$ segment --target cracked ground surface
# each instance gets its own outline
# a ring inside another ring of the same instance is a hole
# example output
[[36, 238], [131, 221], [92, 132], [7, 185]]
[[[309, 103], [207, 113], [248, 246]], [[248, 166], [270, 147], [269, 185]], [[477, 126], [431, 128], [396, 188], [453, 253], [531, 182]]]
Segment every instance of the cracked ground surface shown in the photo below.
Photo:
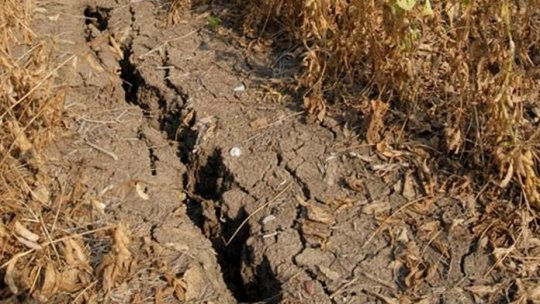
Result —
[[[188, 300], [194, 303], [268, 302], [273, 303], [390, 303], [394, 300], [429, 303], [474, 303], [476, 299], [466, 290], [471, 285], [493, 283], [500, 279], [487, 253], [478, 248], [466, 224], [472, 210], [458, 197], [450, 197], [443, 193], [428, 197], [413, 179], [414, 163], [392, 163], [379, 157], [347, 127], [351, 122], [341, 115], [330, 115], [322, 125], [307, 122], [304, 113], [293, 105], [260, 101], [258, 85], [270, 78], [259, 71], [266, 61], [249, 58], [239, 45], [208, 28], [204, 12], [186, 14], [178, 25], [165, 25], [166, 15], [161, 3], [154, 1], [130, 1], [52, 0], [41, 3], [44, 8], [36, 20], [39, 28], [56, 42], [58, 62], [74, 54], [76, 60], [61, 69], [61, 76], [69, 85], [64, 123], [69, 131], [48, 151], [51, 171], [78, 173], [88, 194], [108, 203], [104, 214], [96, 217], [97, 222], [111, 219], [128, 223], [139, 241], [131, 250], [143, 261], [137, 274], [112, 292], [114, 302], [127, 303], [141, 289], [147, 296], [143, 302], [152, 302], [152, 288], [161, 284], [163, 274], [197, 273]], [[121, 186], [134, 181], [144, 184], [147, 200]], [[62, 23], [48, 17], [62, 14]], [[248, 89], [240, 92], [233, 89], [242, 85]], [[167, 297], [166, 302], [174, 303], [175, 297]]]

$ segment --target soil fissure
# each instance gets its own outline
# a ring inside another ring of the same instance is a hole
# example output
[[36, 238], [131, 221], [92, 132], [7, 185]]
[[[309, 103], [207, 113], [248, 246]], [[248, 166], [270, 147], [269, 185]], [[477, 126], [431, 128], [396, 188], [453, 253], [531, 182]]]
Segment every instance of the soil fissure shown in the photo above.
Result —
[[[131, 20], [131, 34], [121, 46], [123, 55], [118, 61], [125, 102], [139, 107], [151, 126], [159, 126], [158, 131], [163, 132], [171, 142], [177, 143], [178, 151], [178, 160], [187, 167], [188, 173], [185, 181], [186, 185], [188, 214], [194, 224], [200, 228], [204, 234], [211, 242], [217, 254], [217, 258], [222, 270], [223, 277], [229, 289], [238, 302], [248, 302], [262, 300], [257, 296], [247, 290], [257, 288], [251, 281], [247, 287], [242, 280], [241, 270], [244, 259], [244, 247], [249, 234], [249, 227], [245, 227], [227, 247], [223, 239], [230, 237], [248, 215], [243, 209], [235, 219], [223, 219], [221, 202], [221, 198], [224, 192], [234, 187], [235, 183], [231, 175], [227, 173], [222, 164], [221, 151], [215, 150], [209, 155], [201, 154], [196, 148], [197, 138], [200, 134], [189, 125], [182, 124], [185, 115], [189, 112], [187, 107], [189, 96], [183, 89], [170, 80], [171, 75], [168, 49], [164, 53], [165, 57], [162, 62], [165, 70], [163, 82], [166, 89], [178, 96], [178, 100], [167, 100], [166, 93], [162, 88], [155, 87], [149, 84], [133, 60], [134, 53], [133, 46], [138, 34], [136, 28], [136, 16], [134, 10], [130, 6]], [[84, 12], [87, 26], [92, 25], [101, 32], [109, 31], [110, 9], [87, 7]], [[158, 175], [156, 164], [159, 160], [155, 152], [143, 130], [139, 130], [138, 135], [139, 139], [146, 142], [152, 176]], [[86, 32], [86, 38], [90, 43], [96, 36], [89, 27]], [[159, 113], [155, 112], [152, 102], [157, 102]], [[99, 61], [99, 53], [95, 53]], [[265, 282], [256, 282], [261, 285]]]

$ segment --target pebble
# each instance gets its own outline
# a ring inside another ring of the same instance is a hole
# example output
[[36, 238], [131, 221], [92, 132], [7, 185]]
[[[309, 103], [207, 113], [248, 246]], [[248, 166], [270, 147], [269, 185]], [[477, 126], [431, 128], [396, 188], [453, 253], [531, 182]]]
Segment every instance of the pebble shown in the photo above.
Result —
[[230, 155], [233, 157], [240, 157], [242, 154], [242, 150], [238, 147], [233, 147], [230, 151]]

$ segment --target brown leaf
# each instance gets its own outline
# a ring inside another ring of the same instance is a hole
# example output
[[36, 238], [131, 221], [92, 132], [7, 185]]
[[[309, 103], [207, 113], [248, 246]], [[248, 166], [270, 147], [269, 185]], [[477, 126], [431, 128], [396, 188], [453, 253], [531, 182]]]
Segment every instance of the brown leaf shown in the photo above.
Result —
[[317, 204], [309, 204], [306, 206], [307, 212], [307, 218], [310, 220], [321, 223], [329, 225], [333, 225], [335, 222], [335, 217], [332, 211], [327, 208], [324, 206]]
[[452, 128], [448, 127], [444, 129], [444, 132], [446, 141], [446, 145], [449, 151], [453, 152], [453, 153], [457, 154], [461, 148], [463, 144], [463, 139], [460, 128]]
[[186, 300], [186, 292], [185, 285], [180, 280], [176, 279], [175, 278], [174, 287], [174, 294], [177, 299], [182, 302], [185, 302]]
[[362, 181], [358, 179], [354, 176], [350, 176], [346, 179], [347, 185], [348, 187], [355, 191], [359, 193], [363, 193], [365, 189], [364, 188]]
[[46, 205], [49, 204], [50, 196], [50, 192], [47, 187], [46, 187], [42, 185], [32, 191], [31, 192], [32, 198], [41, 203], [42, 204]]
[[36, 242], [39, 240], [39, 236], [29, 230], [24, 226], [17, 221], [15, 221], [14, 229], [16, 234], [25, 239], [32, 242]]
[[39, 293], [39, 297], [41, 301], [45, 301], [57, 292], [59, 283], [59, 276], [55, 267], [52, 263], [48, 263], [45, 270], [45, 276], [44, 274], [43, 284]]
[[382, 141], [381, 133], [384, 127], [384, 117], [389, 107], [388, 103], [383, 102], [380, 100], [371, 100], [371, 106], [372, 110], [369, 125], [367, 131], [366, 137], [369, 144], [376, 144]]
[[399, 150], [394, 150], [389, 144], [384, 141], [380, 141], [380, 142], [376, 144], [376, 150], [383, 156], [387, 158], [395, 158], [404, 155], [404, 152], [398, 151]]
[[163, 299], [165, 296], [163, 290], [165, 289], [162, 287], [158, 287], [157, 286], [156, 291], [154, 298], [155, 296], [154, 302], [155, 300], [155, 304], [164, 304]]
[[124, 224], [120, 223], [115, 230], [113, 244], [111, 250], [103, 259], [97, 270], [101, 274], [103, 282], [103, 288], [108, 291], [109, 291], [125, 277], [129, 274], [130, 268], [132, 266], [133, 260], [129, 247], [131, 243], [131, 239], [128, 227]]
[[467, 287], [464, 287], [464, 289], [472, 293], [481, 297], [495, 293], [500, 287], [500, 286], [496, 284], [494, 285], [475, 285]]
[[85, 287], [86, 285], [90, 280], [84, 280], [87, 282], [81, 282], [80, 278], [81, 276], [80, 270], [73, 268], [62, 271], [60, 275], [59, 284], [59, 288], [64, 291], [73, 293], [78, 291]]
[[365, 205], [362, 209], [362, 212], [369, 215], [378, 215], [387, 211], [390, 210], [390, 205], [388, 201], [375, 201]]
[[304, 106], [307, 110], [310, 115], [314, 115], [318, 121], [322, 121], [324, 118], [326, 114], [326, 105], [324, 101], [319, 95], [320, 94], [312, 94], [309, 96], [304, 97]]
[[16, 295], [19, 294], [19, 289], [16, 283], [19, 274], [15, 267], [18, 260], [19, 259], [15, 257], [8, 263], [4, 277], [4, 281], [8, 287], [11, 292], [12, 293]]
[[318, 268], [321, 273], [329, 279], [333, 281], [338, 281], [341, 277], [340, 273], [329, 268], [323, 265], [318, 265]]
[[23, 154], [29, 151], [33, 146], [32, 142], [30, 141], [25, 133], [24, 129], [22, 128], [16, 120], [12, 120], [14, 121], [8, 121], [7, 124], [8, 128], [9, 128], [11, 133], [15, 135], [15, 140], [14, 142], [16, 146], [19, 150]]
[[402, 192], [401, 192], [404, 197], [410, 200], [411, 200], [417, 197], [417, 191], [415, 185], [416, 184], [414, 179], [413, 178], [410, 174], [406, 174], [404, 177]]

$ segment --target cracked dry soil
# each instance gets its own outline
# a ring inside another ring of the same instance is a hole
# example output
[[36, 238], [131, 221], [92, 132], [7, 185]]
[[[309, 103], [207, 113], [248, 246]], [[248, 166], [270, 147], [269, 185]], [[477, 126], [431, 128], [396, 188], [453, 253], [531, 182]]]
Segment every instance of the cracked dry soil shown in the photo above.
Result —
[[[132, 246], [133, 254], [144, 262], [136, 275], [114, 291], [116, 303], [129, 303], [134, 290], [152, 292], [166, 272], [175, 274], [198, 273], [188, 298], [192, 303], [384, 303], [405, 295], [432, 303], [475, 303], [465, 287], [479, 282], [489, 284], [499, 279], [496, 272], [483, 276], [493, 264], [486, 253], [478, 251], [467, 226], [455, 224], [457, 219], [466, 221], [468, 209], [452, 196], [424, 199], [421, 189], [408, 185], [411, 169], [407, 164], [389, 166], [342, 126], [346, 123], [344, 116], [332, 115], [321, 125], [309, 124], [295, 106], [260, 101], [257, 84], [270, 78], [258, 70], [267, 61], [251, 58], [234, 42], [211, 31], [205, 22], [204, 12], [186, 14], [178, 25], [166, 26], [163, 5], [156, 1], [47, 0], [40, 3], [43, 8], [36, 21], [40, 30], [56, 42], [58, 61], [75, 54], [77, 60], [61, 69], [61, 78], [69, 84], [64, 123], [68, 130], [49, 150], [50, 170], [61, 172], [78, 172], [84, 189], [108, 203], [105, 214], [95, 221], [115, 220], [128, 223], [139, 241]], [[144, 183], [148, 201], [119, 186], [134, 181]], [[142, 249], [141, 243], [151, 244], [156, 250], [149, 252]], [[415, 275], [420, 275], [427, 283], [415, 284]], [[230, 153], [235, 146], [242, 152], [238, 158]], [[234, 92], [241, 83], [248, 89], [244, 92]], [[57, 14], [63, 17], [57, 20], [47, 17]], [[436, 235], [430, 233], [435, 225], [439, 228]]]

